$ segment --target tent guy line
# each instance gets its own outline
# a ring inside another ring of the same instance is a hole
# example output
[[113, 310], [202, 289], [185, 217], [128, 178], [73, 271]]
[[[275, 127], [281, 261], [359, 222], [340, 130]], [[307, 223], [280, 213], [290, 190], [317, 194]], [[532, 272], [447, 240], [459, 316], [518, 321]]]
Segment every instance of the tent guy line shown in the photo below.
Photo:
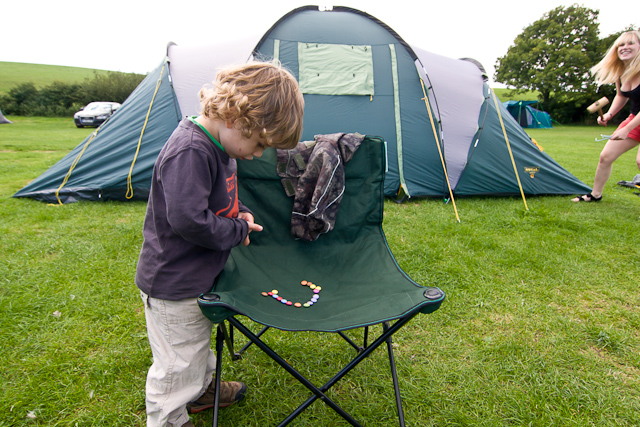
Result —
[[[568, 195], [589, 193], [590, 189], [537, 147], [502, 104], [492, 102], [486, 74], [481, 64], [471, 59], [453, 59], [434, 54], [408, 44], [378, 19], [362, 11], [336, 6], [329, 12], [308, 6], [295, 9], [281, 18], [260, 38], [203, 47], [184, 47], [170, 43], [162, 61], [133, 92], [118, 111], [104, 124], [73, 169], [65, 184], [55, 193], [86, 143], [82, 143], [46, 172], [16, 193], [13, 197], [28, 197], [51, 203], [85, 200], [147, 200], [153, 165], [160, 150], [182, 118], [199, 113], [198, 90], [213, 80], [219, 67], [244, 62], [251, 57], [262, 59], [276, 58], [296, 76], [305, 94], [304, 140], [312, 140], [314, 135], [340, 132], [379, 136], [387, 142], [388, 162], [384, 190], [387, 197], [498, 196], [560, 194]], [[431, 126], [425, 104], [426, 97], [431, 105], [435, 130]], [[428, 82], [426, 94], [422, 92], [421, 81]], [[511, 156], [504, 144], [507, 137], [512, 151]], [[523, 179], [514, 176], [514, 167]]]

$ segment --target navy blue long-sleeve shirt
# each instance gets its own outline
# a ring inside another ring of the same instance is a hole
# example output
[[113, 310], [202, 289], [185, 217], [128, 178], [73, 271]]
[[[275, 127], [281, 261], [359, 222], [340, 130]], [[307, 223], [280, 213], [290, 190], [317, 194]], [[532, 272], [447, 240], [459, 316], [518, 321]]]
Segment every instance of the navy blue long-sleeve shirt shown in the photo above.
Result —
[[151, 297], [169, 300], [178, 300], [197, 296], [211, 290], [215, 278], [222, 270], [232, 248], [243, 242], [249, 231], [247, 222], [237, 218], [239, 212], [251, 212], [238, 201], [237, 192], [236, 160], [232, 159], [219, 147], [195, 124], [185, 118], [175, 130], [159, 154], [154, 167], [150, 194], [143, 229], [144, 240], [138, 262], [135, 280], [137, 286]]

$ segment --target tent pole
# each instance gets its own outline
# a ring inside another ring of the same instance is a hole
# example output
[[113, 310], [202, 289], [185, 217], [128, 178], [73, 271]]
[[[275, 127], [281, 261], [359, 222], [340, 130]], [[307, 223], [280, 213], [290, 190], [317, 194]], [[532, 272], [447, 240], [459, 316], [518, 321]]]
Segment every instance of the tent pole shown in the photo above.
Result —
[[424, 96], [423, 101], [424, 99], [426, 105], [435, 139], [437, 145], [447, 184], [457, 220], [460, 224], [460, 218], [457, 209], [454, 197], [452, 192], [450, 183], [442, 151], [436, 130], [428, 98], [424, 84], [424, 80], [420, 79], [423, 92]]
[[527, 204], [519, 176], [515, 162], [510, 145], [506, 131], [500, 111], [497, 99], [494, 90], [490, 88], [496, 108], [503, 133], [510, 156], [514, 170], [515, 176], [516, 174], [517, 181], [525, 207], [527, 211], [529, 210]]

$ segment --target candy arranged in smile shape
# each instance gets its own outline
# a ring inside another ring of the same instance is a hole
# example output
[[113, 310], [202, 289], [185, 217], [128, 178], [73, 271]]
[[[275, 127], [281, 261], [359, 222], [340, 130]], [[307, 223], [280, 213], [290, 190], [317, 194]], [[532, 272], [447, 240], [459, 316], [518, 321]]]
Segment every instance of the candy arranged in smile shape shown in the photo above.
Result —
[[287, 306], [292, 306], [298, 308], [304, 307], [306, 308], [310, 307], [318, 302], [320, 297], [319, 293], [322, 289], [320, 286], [316, 285], [309, 281], [304, 280], [300, 282], [302, 286], [308, 286], [312, 290], [313, 294], [309, 300], [304, 303], [298, 302], [294, 302], [285, 298], [280, 295], [278, 290], [274, 289], [268, 292], [262, 292], [261, 295], [267, 297], [271, 297], [277, 301]]

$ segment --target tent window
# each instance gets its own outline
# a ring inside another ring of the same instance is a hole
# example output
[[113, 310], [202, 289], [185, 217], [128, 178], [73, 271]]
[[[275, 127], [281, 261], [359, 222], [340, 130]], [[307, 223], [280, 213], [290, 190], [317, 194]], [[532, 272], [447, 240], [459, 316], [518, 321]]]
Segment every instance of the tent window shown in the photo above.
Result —
[[308, 94], [333, 95], [374, 95], [373, 63], [371, 46], [359, 45], [347, 45], [308, 43], [298, 43], [299, 77], [299, 83], [301, 91]]

